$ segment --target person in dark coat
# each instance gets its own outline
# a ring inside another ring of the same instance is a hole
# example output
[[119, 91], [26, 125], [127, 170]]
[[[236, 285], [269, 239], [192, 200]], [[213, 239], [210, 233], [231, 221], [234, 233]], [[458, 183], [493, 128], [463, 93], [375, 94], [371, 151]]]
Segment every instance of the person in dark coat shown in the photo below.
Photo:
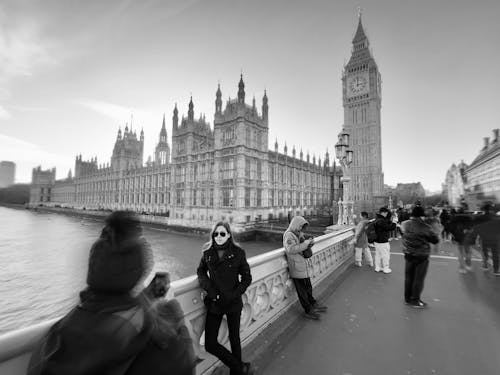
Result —
[[449, 223], [449, 230], [452, 236], [452, 240], [456, 243], [458, 252], [459, 272], [463, 274], [467, 273], [467, 271], [472, 271], [471, 254], [471, 246], [475, 240], [473, 233], [472, 217], [464, 213], [463, 209], [459, 209], [459, 211], [451, 215]]
[[152, 254], [148, 244], [141, 236], [141, 229], [137, 220], [127, 213], [114, 212], [106, 220], [106, 225], [99, 238], [93, 245], [90, 252], [87, 279], [87, 288], [80, 293], [80, 303], [52, 327], [33, 352], [28, 369], [28, 375], [56, 375], [71, 374], [75, 375], [98, 374], [124, 374], [134, 358], [146, 345], [150, 337], [151, 325], [145, 317], [145, 312], [139, 299], [131, 292], [147, 274], [152, 262]]
[[[147, 292], [142, 291], [142, 282], [153, 267], [153, 256], [149, 245], [142, 236], [142, 229], [135, 215], [129, 212], [117, 211], [106, 217], [106, 224], [99, 238], [92, 246], [89, 257], [87, 279], [87, 288], [81, 292], [79, 304], [52, 326], [33, 351], [28, 367], [27, 375], [84, 375], [107, 374], [117, 375], [148, 374], [155, 375], [172, 374], [192, 375], [196, 365], [191, 342], [185, 337], [185, 331], [175, 326], [179, 331], [170, 330], [168, 336], [158, 323], [161, 314], [155, 314], [162, 304], [157, 307], [145, 296]], [[176, 302], [168, 301], [167, 309]], [[177, 307], [177, 318], [182, 314]], [[166, 341], [168, 345], [162, 345]]]
[[389, 238], [391, 233], [396, 227], [396, 223], [391, 218], [391, 211], [386, 207], [381, 207], [374, 223], [374, 226], [376, 234], [376, 239], [374, 242], [375, 250], [374, 269], [376, 273], [382, 271], [387, 274], [391, 273], [390, 264], [390, 249]]
[[421, 295], [424, 285], [424, 281], [428, 268], [430, 252], [430, 247], [429, 243], [439, 243], [439, 237], [428, 224], [425, 223], [422, 218], [425, 214], [422, 206], [415, 206], [412, 210], [410, 219], [402, 223], [401, 228], [403, 235], [402, 239], [403, 251], [405, 255], [405, 280], [404, 293], [405, 303], [416, 308], [424, 308], [427, 304], [421, 300]]
[[442, 237], [443, 241], [445, 241], [449, 240], [450, 232], [450, 215], [446, 209], [443, 209], [439, 217], [442, 225], [443, 227], [442, 233]]
[[[242, 295], [251, 284], [252, 278], [249, 265], [244, 251], [235, 243], [228, 222], [218, 222], [214, 227], [210, 236], [210, 241], [203, 246], [203, 253], [197, 271], [199, 284], [207, 293], [204, 300], [207, 310], [205, 325], [205, 350], [214, 355], [229, 368], [231, 375], [252, 373], [250, 363], [242, 361], [240, 335], [240, 319], [243, 306]], [[220, 326], [224, 315], [226, 314], [231, 352], [217, 341]]]
[[499, 253], [500, 231], [500, 219], [491, 212], [491, 208], [488, 204], [482, 207], [485, 213], [485, 214], [478, 218], [474, 228], [481, 240], [483, 256], [483, 268], [488, 270], [488, 264], [489, 252], [491, 252], [491, 256], [493, 263], [493, 274], [496, 276], [500, 276], [499, 267]]

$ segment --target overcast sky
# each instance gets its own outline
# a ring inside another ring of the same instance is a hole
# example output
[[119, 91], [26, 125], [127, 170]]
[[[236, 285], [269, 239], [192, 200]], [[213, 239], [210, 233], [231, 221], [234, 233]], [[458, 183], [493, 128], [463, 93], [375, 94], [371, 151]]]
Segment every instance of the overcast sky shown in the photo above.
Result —
[[282, 151], [284, 143], [323, 158], [327, 148], [331, 154], [343, 121], [341, 75], [344, 63], [348, 60], [357, 23], [357, 6], [363, 7], [363, 23], [382, 77], [382, 156], [386, 184], [421, 181], [427, 190], [439, 190], [447, 170], [453, 162], [471, 162], [483, 145], [482, 139], [499, 126], [500, 88], [500, 0], [379, 0], [375, 1], [291, 0], [266, 0], [60, 1], [1, 0], [0, 5], [0, 160], [13, 160], [17, 165], [17, 182], [30, 182], [32, 168], [40, 164], [45, 168], [57, 167], [57, 178], [65, 177], [74, 164], [75, 155], [80, 153], [86, 159], [97, 155], [99, 163], [109, 162], [118, 127], [129, 121], [132, 112], [134, 129], [145, 131], [145, 159], [154, 152], [164, 112], [168, 122], [167, 132], [170, 139], [172, 110], [177, 101], [180, 114], [186, 114], [189, 97], [192, 92], [196, 118], [202, 113], [213, 123], [215, 92], [219, 81], [224, 99], [236, 97], [239, 74], [243, 71], [248, 103], [255, 94], [259, 108], [264, 89], [268, 91], [270, 124], [269, 147], [277, 138]]

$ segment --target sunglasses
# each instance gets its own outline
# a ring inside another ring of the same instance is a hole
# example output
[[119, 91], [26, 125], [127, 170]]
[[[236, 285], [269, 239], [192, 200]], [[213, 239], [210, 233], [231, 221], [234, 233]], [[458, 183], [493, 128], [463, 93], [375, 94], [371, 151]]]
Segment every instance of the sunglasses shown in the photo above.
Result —
[[227, 233], [228, 232], [214, 232], [214, 237], [216, 237], [220, 235], [221, 237], [225, 237]]

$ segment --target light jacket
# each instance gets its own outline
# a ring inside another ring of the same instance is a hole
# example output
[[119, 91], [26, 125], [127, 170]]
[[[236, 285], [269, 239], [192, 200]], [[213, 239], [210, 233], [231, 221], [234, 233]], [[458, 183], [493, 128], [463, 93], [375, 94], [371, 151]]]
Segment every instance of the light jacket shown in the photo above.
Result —
[[357, 248], [364, 248], [368, 247], [368, 241], [366, 231], [366, 226], [370, 221], [367, 219], [362, 219], [357, 225], [355, 231], [354, 242], [354, 246]]
[[309, 242], [307, 240], [301, 243], [301, 236], [300, 229], [303, 225], [308, 223], [302, 216], [294, 216], [283, 236], [283, 244], [286, 253], [289, 269], [290, 277], [300, 279], [309, 278], [306, 259], [303, 257], [302, 252], [307, 249]]

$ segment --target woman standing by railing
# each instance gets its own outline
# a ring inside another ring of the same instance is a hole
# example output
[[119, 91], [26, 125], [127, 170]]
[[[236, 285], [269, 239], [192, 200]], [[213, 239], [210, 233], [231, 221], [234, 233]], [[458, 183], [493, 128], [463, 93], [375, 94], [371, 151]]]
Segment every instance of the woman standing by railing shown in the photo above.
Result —
[[[244, 251], [235, 243], [228, 223], [218, 222], [212, 231], [209, 240], [203, 247], [203, 254], [197, 272], [200, 285], [207, 293], [204, 301], [207, 308], [205, 327], [205, 350], [216, 357], [231, 369], [230, 375], [251, 374], [250, 363], [242, 362], [240, 335], [240, 321], [243, 305], [241, 296], [252, 282], [250, 270]], [[224, 315], [226, 314], [231, 352], [217, 341], [220, 326]]]

